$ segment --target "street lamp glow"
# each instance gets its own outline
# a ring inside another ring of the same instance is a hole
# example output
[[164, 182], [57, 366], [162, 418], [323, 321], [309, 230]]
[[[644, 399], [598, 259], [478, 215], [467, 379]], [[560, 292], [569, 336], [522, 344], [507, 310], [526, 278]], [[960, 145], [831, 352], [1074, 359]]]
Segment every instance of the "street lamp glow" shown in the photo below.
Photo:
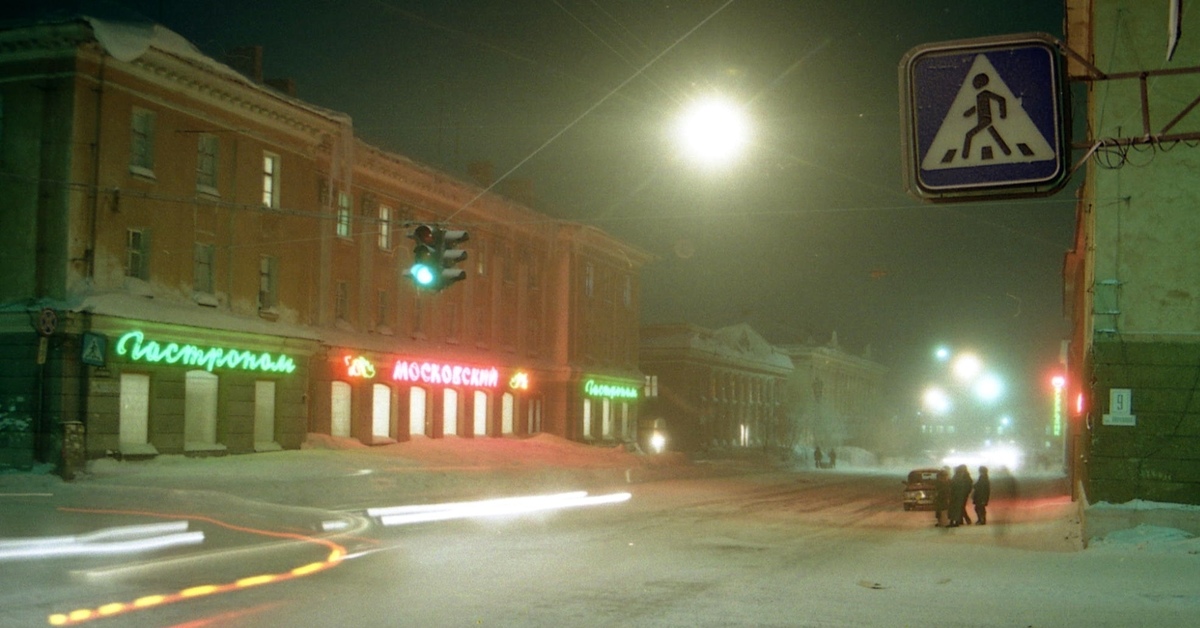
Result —
[[982, 363], [978, 357], [972, 354], [961, 354], [955, 361], [952, 367], [954, 375], [962, 382], [971, 382], [979, 375], [982, 370]]
[[940, 346], [935, 349], [934, 355], [938, 362], [944, 362], [948, 361], [951, 352], [946, 346]]
[[943, 415], [949, 412], [952, 407], [952, 403], [948, 394], [942, 389], [935, 387], [930, 387], [925, 392], [923, 396], [924, 406], [937, 415]]
[[1003, 384], [999, 377], [993, 374], [989, 373], [980, 377], [975, 383], [973, 389], [975, 394], [978, 399], [986, 403], [990, 403], [999, 399], [1003, 392]]
[[726, 164], [737, 157], [750, 139], [750, 126], [742, 109], [732, 102], [716, 97], [708, 97], [691, 103], [681, 116], [675, 128], [676, 137], [687, 156], [705, 165], [714, 166]]

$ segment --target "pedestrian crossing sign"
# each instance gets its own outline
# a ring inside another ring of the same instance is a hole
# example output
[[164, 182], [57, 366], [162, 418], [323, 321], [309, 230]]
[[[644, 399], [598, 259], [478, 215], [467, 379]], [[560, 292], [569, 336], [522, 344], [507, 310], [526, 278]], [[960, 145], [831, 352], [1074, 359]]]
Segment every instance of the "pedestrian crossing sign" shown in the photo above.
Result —
[[98, 367], [104, 367], [106, 363], [107, 336], [101, 334], [90, 332], [84, 332], [82, 335], [81, 350], [81, 361], [85, 364]]
[[943, 201], [1050, 195], [1062, 187], [1069, 173], [1060, 56], [1053, 38], [1043, 33], [922, 45], [910, 51], [901, 62], [901, 95], [906, 127], [904, 154], [909, 190], [924, 200]]

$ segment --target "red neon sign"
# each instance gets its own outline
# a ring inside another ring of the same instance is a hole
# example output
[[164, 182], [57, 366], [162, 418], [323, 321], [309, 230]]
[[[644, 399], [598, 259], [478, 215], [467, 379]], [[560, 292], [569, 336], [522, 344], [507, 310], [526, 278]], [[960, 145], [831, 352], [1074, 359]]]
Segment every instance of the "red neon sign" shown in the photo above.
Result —
[[498, 386], [500, 372], [495, 368], [484, 368], [431, 362], [409, 361], [397, 361], [394, 367], [392, 377], [393, 381], [441, 385], [466, 386], [480, 388], [493, 388]]

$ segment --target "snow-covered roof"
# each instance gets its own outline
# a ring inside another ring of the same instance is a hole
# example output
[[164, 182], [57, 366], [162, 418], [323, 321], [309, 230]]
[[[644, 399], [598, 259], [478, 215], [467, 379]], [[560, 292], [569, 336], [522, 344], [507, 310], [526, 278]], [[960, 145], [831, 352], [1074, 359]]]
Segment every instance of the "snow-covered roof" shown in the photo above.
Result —
[[641, 336], [641, 347], [643, 351], [694, 351], [725, 359], [753, 362], [791, 371], [793, 367], [791, 359], [768, 342], [747, 324], [741, 323], [715, 330], [711, 330], [693, 325], [654, 326], [643, 328]]

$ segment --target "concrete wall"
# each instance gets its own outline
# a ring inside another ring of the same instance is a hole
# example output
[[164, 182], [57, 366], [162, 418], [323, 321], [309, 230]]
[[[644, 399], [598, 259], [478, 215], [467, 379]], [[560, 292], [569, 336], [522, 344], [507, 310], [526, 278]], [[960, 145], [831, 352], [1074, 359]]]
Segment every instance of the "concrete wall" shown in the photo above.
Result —
[[[1125, 138], [1125, 147], [1101, 149], [1089, 165], [1089, 196], [1081, 207], [1092, 245], [1088, 255], [1087, 313], [1092, 327], [1083, 378], [1088, 384], [1088, 479], [1085, 488], [1089, 501], [1124, 502], [1133, 499], [1200, 504], [1200, 351], [1200, 211], [1200, 151], [1195, 142], [1155, 141], [1128, 146], [1128, 140], [1144, 137], [1143, 114], [1148, 114], [1150, 135], [1158, 133], [1200, 92], [1200, 73], [1152, 77], [1147, 82], [1148, 110], [1144, 108], [1138, 79], [1095, 81], [1088, 96], [1092, 139]], [[1107, 74], [1200, 66], [1200, 42], [1183, 38], [1172, 60], [1166, 60], [1168, 4], [1125, 0], [1095, 0], [1090, 25], [1096, 66]], [[1111, 388], [1131, 389], [1136, 426], [1103, 425]], [[1200, 133], [1200, 123], [1194, 114], [1181, 119], [1171, 133]], [[1183, 11], [1183, 33], [1200, 31], [1200, 12]]]

